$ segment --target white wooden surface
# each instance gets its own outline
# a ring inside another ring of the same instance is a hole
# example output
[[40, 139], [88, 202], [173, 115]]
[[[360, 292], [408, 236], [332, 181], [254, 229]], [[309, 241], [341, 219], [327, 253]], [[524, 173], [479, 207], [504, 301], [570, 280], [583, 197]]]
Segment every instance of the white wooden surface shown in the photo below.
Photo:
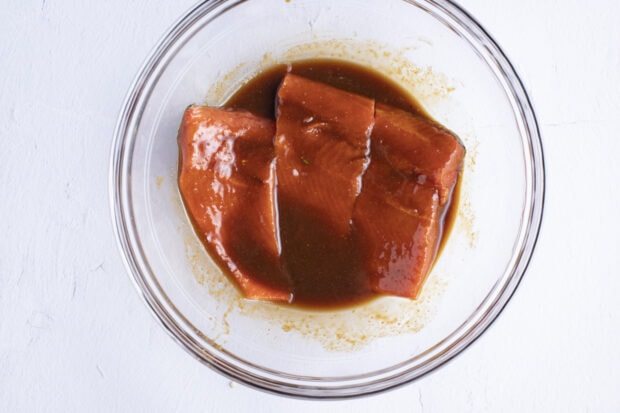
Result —
[[506, 51], [526, 84], [538, 114], [546, 153], [548, 191], [542, 233], [531, 267], [507, 309], [487, 333], [453, 362], [413, 384], [374, 397], [338, 402], [308, 402], [269, 395], [230, 382], [194, 360], [169, 337], [150, 314], [129, 281], [115, 244], [108, 206], [108, 162], [112, 131], [124, 96], [140, 65], [165, 31], [195, 0], [149, 1], [5, 0], [0, 8], [0, 252], [0, 412], [59, 411], [183, 411], [316, 411], [499, 412], [620, 412], [620, 193], [618, 189], [620, 141], [620, 2], [600, 0], [588, 2], [573, 0], [462, 0], [462, 5], [478, 18]]

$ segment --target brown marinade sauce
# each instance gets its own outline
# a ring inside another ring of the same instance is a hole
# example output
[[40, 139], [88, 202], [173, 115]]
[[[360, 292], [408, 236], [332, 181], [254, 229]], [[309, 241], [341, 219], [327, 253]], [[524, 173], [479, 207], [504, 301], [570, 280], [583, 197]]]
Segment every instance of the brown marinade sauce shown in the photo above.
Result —
[[274, 112], [277, 89], [283, 77], [288, 71], [312, 80], [319, 81], [340, 89], [365, 96], [401, 109], [423, 116], [428, 116], [419, 103], [402, 88], [386, 77], [375, 71], [353, 63], [343, 61], [327, 59], [316, 59], [295, 62], [290, 65], [277, 65], [261, 73], [249, 81], [226, 102], [224, 106], [230, 108], [248, 110], [258, 115], [271, 118], [276, 118]]

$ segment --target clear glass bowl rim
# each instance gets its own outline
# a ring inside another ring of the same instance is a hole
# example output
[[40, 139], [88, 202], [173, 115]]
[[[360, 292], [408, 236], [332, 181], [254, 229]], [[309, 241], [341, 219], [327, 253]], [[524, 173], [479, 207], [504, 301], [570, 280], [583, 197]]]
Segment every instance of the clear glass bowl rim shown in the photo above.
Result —
[[216, 11], [221, 12], [251, 0], [206, 0], [196, 5], [177, 21], [158, 43], [139, 71], [129, 90], [122, 107], [115, 130], [111, 149], [109, 187], [111, 213], [117, 242], [124, 263], [136, 288], [156, 318], [176, 341], [198, 360], [232, 380], [269, 392], [303, 398], [338, 399], [372, 394], [394, 388], [417, 379], [443, 365], [460, 353], [478, 338], [500, 314], [516, 290], [529, 264], [539, 235], [544, 208], [545, 188], [545, 172], [543, 148], [537, 121], [531, 102], [520, 78], [500, 47], [475, 19], [459, 6], [449, 0], [401, 0], [425, 11], [450, 28], [470, 44], [495, 73], [509, 98], [521, 129], [522, 146], [526, 157], [526, 178], [527, 190], [520, 233], [514, 255], [515, 265], [507, 269], [491, 291], [470, 318], [450, 335], [425, 352], [423, 358], [417, 357], [386, 369], [368, 374], [337, 379], [291, 376], [267, 369], [237, 358], [223, 349], [205, 346], [199, 333], [192, 330], [191, 324], [175, 307], [160, 287], [152, 273], [138, 237], [131, 224], [132, 207], [130, 174], [135, 138], [132, 134], [140, 122], [141, 115], [150, 94], [168, 60], [181, 48], [189, 36], [200, 28], [196, 24], [207, 15]]

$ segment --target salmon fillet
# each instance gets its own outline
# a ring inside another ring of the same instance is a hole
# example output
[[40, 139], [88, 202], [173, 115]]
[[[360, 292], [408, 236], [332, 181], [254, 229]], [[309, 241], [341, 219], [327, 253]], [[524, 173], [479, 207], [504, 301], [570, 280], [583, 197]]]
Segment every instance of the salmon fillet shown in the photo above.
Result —
[[369, 162], [370, 134], [374, 121], [374, 101], [336, 88], [289, 73], [284, 78], [277, 95], [275, 150], [277, 162], [278, 199], [285, 199], [287, 204], [294, 204], [314, 213], [330, 226], [337, 236], [343, 237], [349, 234], [354, 203], [361, 189], [361, 177]]
[[183, 200], [202, 241], [210, 254], [229, 274], [247, 298], [281, 301], [290, 301], [290, 281], [279, 267], [280, 245], [275, 198], [275, 165], [273, 143], [275, 129], [273, 120], [260, 118], [248, 112], [227, 110], [200, 106], [190, 106], [185, 111], [178, 135], [178, 143], [180, 151], [179, 186]]
[[375, 124], [371, 137], [371, 162], [363, 177], [362, 190], [355, 206], [353, 220], [365, 260], [365, 266], [373, 292], [413, 298], [418, 296], [435, 260], [442, 235], [442, 223], [444, 207], [450, 198], [461, 168], [464, 150], [458, 138], [444, 128], [433, 122], [377, 102]]

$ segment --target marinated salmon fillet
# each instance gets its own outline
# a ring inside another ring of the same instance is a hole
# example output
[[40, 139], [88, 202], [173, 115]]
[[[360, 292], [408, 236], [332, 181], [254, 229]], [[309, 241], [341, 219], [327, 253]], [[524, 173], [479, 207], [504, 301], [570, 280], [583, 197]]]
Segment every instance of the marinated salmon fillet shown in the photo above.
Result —
[[285, 274], [279, 269], [280, 245], [275, 198], [275, 165], [273, 143], [275, 128], [273, 120], [260, 118], [248, 112], [236, 111], [198, 106], [190, 106], [185, 111], [178, 135], [178, 143], [180, 151], [179, 186], [183, 200], [200, 238], [210, 254], [229, 274], [247, 298], [281, 301], [291, 300], [289, 281]]
[[376, 109], [375, 124], [372, 134], [372, 139], [377, 145], [377, 150], [381, 152], [387, 162], [394, 168], [404, 174], [415, 174], [419, 182], [427, 182], [438, 189], [440, 198], [440, 205], [445, 205], [448, 201], [461, 169], [465, 150], [458, 137], [447, 129], [435, 122], [377, 102]]
[[315, 213], [320, 220], [330, 226], [337, 236], [343, 237], [349, 234], [354, 203], [361, 189], [362, 175], [369, 162], [370, 135], [374, 122], [374, 101], [367, 98], [289, 73], [285, 75], [277, 94], [275, 150], [277, 161], [276, 169], [278, 185], [278, 198], [286, 200], [286, 204], [293, 204]]
[[378, 103], [376, 107], [376, 119], [371, 138], [371, 162], [363, 177], [362, 190], [355, 206], [353, 218], [360, 242], [371, 287], [375, 292], [413, 298], [418, 296], [434, 262], [441, 239], [443, 207], [450, 198], [461, 168], [464, 150], [458, 138], [445, 129], [430, 121], [388, 106]]

